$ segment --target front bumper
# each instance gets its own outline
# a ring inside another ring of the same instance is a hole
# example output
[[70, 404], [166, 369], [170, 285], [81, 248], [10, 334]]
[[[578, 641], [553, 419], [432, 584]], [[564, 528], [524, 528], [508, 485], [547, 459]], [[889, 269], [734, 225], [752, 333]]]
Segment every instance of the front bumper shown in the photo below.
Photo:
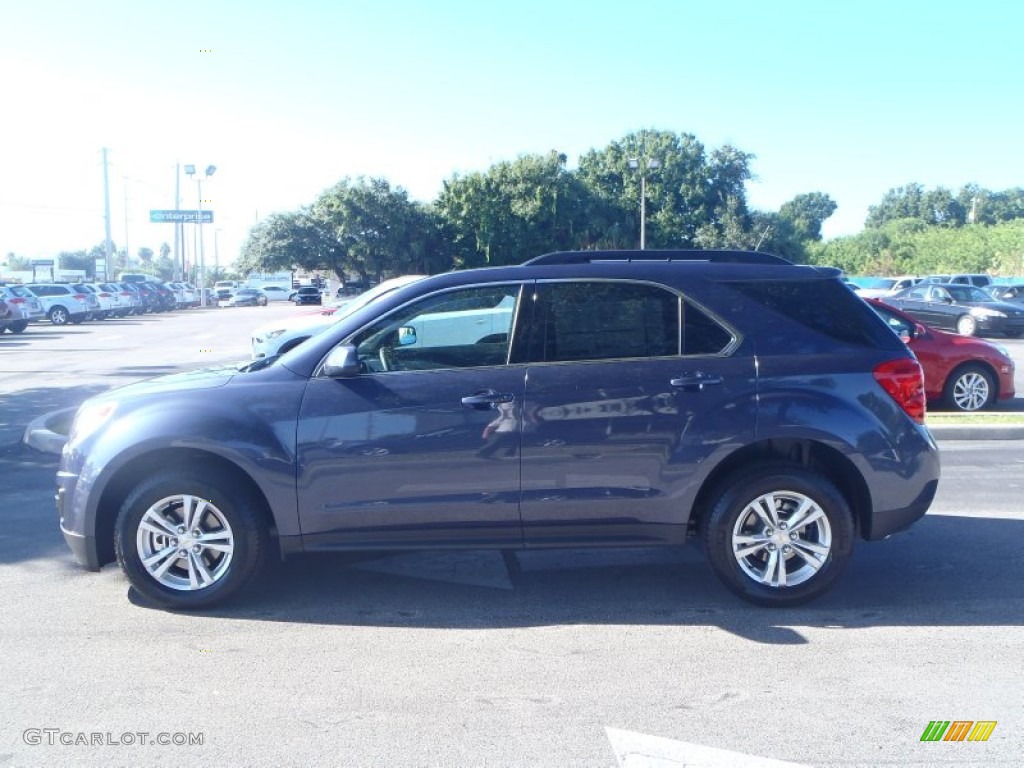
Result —
[[76, 532], [65, 526], [65, 522], [68, 516], [68, 506], [71, 502], [71, 498], [74, 492], [77, 476], [71, 473], [61, 472], [57, 476], [58, 484], [55, 499], [60, 528], [63, 536], [76, 561], [81, 565], [93, 571], [98, 571], [101, 567], [95, 537]]
[[975, 317], [979, 330], [987, 332], [1007, 333], [1007, 332], [1020, 335], [1024, 333], [1024, 318], [1010, 317]]

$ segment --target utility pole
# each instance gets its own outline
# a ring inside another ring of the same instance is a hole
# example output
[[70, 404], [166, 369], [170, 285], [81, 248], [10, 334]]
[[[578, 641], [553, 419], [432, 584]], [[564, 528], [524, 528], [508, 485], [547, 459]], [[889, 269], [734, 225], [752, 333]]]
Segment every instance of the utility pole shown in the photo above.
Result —
[[105, 279], [109, 280], [113, 278], [113, 248], [111, 236], [111, 222], [109, 189], [108, 166], [108, 149], [102, 147], [105, 214], [105, 257], [106, 261], [105, 272]]
[[130, 256], [128, 226], [129, 217], [128, 210], [128, 181], [127, 177], [122, 176], [123, 181], [124, 203], [124, 219], [125, 225], [124, 245], [127, 267]]
[[[184, 254], [182, 250], [182, 222], [175, 222], [174, 229], [174, 257], [175, 271], [177, 274], [180, 264], [180, 280], [188, 282], [188, 277], [185, 266]], [[177, 212], [180, 208], [180, 162], [176, 166], [175, 199], [174, 208]]]

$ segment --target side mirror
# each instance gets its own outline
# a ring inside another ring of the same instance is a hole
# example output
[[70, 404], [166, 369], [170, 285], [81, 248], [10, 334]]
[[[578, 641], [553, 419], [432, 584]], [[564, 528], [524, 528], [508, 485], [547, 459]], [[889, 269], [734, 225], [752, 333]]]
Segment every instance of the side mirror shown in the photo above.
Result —
[[360, 368], [357, 351], [355, 345], [340, 345], [332, 350], [328, 355], [323, 366], [323, 374], [330, 378], [349, 378], [357, 376], [360, 372]]
[[417, 341], [417, 333], [415, 328], [411, 326], [403, 326], [398, 329], [398, 346], [407, 346], [415, 344]]
[[915, 324], [914, 329], [913, 338], [927, 338], [928, 334], [926, 329], [923, 325], [918, 323], [919, 324]]

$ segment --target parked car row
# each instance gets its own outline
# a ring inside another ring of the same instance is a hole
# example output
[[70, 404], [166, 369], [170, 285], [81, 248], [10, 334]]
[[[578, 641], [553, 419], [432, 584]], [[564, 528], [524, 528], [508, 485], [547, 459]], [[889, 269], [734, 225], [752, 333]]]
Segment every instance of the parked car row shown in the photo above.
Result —
[[14, 311], [15, 316], [7, 322], [5, 329], [15, 333], [23, 333], [30, 323], [47, 320], [54, 325], [78, 324], [88, 320], [99, 320], [192, 307], [199, 304], [199, 293], [190, 283], [180, 283], [125, 282], [33, 283], [21, 285], [0, 284], [0, 296]]
[[953, 410], [970, 412], [990, 408], [1000, 401], [1015, 398], [1015, 365], [1006, 348], [984, 340], [937, 330], [878, 299], [865, 299], [897, 334], [906, 342], [921, 364], [924, 374], [925, 394], [929, 403], [946, 407]]
[[883, 297], [886, 303], [903, 310], [917, 320], [941, 329], [951, 330], [966, 336], [972, 336], [982, 333], [998, 333], [1014, 339], [1024, 334], [1024, 306], [995, 299], [991, 293], [976, 286], [960, 284], [923, 282], [894, 295]]
[[374, 287], [354, 297], [346, 296], [337, 307], [326, 308], [320, 313], [289, 318], [281, 318], [256, 328], [252, 335], [252, 356], [254, 360], [272, 357], [289, 351], [298, 345], [378, 298], [424, 277], [423, 275], [407, 275], [386, 280]]
[[931, 283], [973, 286], [992, 291], [1005, 286], [997, 285], [992, 277], [986, 274], [964, 274], [935, 274], [924, 276], [916, 276], [906, 275], [894, 277], [882, 277], [876, 278], [866, 285], [854, 285], [854, 290], [864, 298], [879, 298], [884, 299], [902, 292], [922, 283]]
[[274, 301], [295, 301], [297, 290], [275, 285], [266, 285], [255, 287], [246, 287], [235, 281], [217, 281], [214, 286], [215, 299], [219, 306], [265, 306]]

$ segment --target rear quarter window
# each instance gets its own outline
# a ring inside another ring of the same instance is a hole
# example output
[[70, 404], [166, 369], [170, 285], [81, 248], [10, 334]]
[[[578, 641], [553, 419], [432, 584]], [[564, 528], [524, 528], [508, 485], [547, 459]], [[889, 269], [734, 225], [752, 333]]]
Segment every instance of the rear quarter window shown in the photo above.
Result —
[[729, 283], [728, 287], [755, 302], [763, 311], [763, 321], [757, 323], [754, 333], [762, 352], [780, 354], [833, 352], [838, 346], [885, 349], [893, 347], [899, 340], [871, 308], [838, 280], [823, 280], [763, 281], [741, 281]]

